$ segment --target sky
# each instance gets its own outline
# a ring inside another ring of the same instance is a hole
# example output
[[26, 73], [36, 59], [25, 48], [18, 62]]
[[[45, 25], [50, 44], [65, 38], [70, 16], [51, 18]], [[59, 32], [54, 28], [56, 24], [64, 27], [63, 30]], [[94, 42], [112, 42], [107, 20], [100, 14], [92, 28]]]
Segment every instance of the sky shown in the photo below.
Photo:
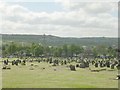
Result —
[[0, 21], [1, 29], [1, 33], [6, 34], [31, 34], [44, 35], [42, 34], [53, 35], [63, 37], [118, 37], [118, 2], [114, 2], [111, 0], [111, 2], [106, 0], [106, 3], [105, 1], [99, 2], [79, 2], [76, 0], [45, 0], [44, 2], [39, 0], [29, 0], [29, 2], [26, 0], [22, 1], [18, 0], [3, 0], [5, 1], [0, 1], [0, 9], [1, 23]]

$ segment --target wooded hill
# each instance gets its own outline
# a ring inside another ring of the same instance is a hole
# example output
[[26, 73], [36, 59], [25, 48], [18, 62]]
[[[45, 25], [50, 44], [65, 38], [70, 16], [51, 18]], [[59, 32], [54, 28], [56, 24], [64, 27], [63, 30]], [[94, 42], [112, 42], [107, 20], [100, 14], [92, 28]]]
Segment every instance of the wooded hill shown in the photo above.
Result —
[[58, 46], [66, 44], [72, 44], [84, 46], [102, 45], [113, 46], [113, 45], [117, 46], [118, 44], [118, 38], [114, 38], [100, 37], [91, 37], [79, 38], [65, 37], [67, 38], [63, 37], [59, 37], [50, 35], [30, 35], [14, 34], [1, 34], [0, 36], [2, 36], [2, 42], [4, 43], [14, 41], [12, 42], [17, 42], [22, 43], [20, 42], [27, 43], [39, 43], [51, 46]]

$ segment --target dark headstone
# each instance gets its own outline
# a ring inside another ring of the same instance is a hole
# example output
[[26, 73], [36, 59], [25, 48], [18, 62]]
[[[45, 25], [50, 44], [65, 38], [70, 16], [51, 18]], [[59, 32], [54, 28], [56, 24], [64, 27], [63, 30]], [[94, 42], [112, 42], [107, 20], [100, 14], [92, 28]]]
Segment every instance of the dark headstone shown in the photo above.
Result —
[[106, 65], [109, 69], [110, 67], [110, 62], [108, 61], [107, 60]]
[[61, 65], [63, 65], [63, 61], [61, 61]]
[[95, 63], [95, 67], [98, 67], [98, 63]]
[[72, 71], [76, 71], [76, 70], [74, 65], [70, 65], [70, 70]]
[[112, 64], [111, 67], [111, 69], [114, 69], [114, 66], [116, 65]]
[[100, 67], [103, 67], [103, 63], [101, 61], [100, 63]]
[[4, 65], [2, 69], [6, 69], [6, 65], [5, 67]]
[[120, 69], [120, 64], [119, 64], [116, 66], [119, 71]]
[[64, 62], [65, 66], [67, 63], [66, 59]]

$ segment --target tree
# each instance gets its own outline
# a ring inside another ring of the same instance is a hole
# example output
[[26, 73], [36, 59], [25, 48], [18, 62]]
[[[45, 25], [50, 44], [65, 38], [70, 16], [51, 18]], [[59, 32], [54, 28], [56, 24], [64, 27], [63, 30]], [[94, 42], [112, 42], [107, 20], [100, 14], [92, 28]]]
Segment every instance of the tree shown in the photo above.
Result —
[[43, 54], [43, 47], [41, 46], [37, 46], [34, 48], [35, 52], [34, 52], [36, 57], [38, 57]]
[[16, 53], [17, 49], [17, 44], [16, 44], [13, 42], [11, 42], [6, 49], [6, 51], [7, 51], [9, 55], [11, 55], [15, 53]]
[[107, 51], [108, 49], [108, 53], [110, 56], [117, 57], [117, 54], [114, 48], [110, 47], [108, 47]]
[[66, 58], [68, 55], [68, 46], [66, 45], [67, 44], [63, 45], [63, 49], [62, 47], [64, 55]]
[[56, 49], [55, 47], [54, 56], [57, 57], [61, 57], [62, 55], [63, 49], [59, 47], [57, 47]]
[[71, 58], [75, 55], [77, 56], [79, 54], [83, 52], [83, 48], [79, 46], [73, 44], [71, 45], [70, 45], [68, 49], [69, 55]]

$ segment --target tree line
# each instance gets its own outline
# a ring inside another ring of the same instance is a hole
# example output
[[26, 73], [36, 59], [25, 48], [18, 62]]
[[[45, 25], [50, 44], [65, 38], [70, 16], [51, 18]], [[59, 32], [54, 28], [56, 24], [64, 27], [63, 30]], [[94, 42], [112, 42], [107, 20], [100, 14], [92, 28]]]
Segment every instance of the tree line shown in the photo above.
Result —
[[83, 55], [86, 57], [92, 56], [95, 57], [102, 55], [106, 56], [117, 57], [117, 48], [114, 48], [110, 46], [99, 45], [95, 46], [89, 46], [91, 47], [77, 45], [73, 44], [69, 45], [66, 44], [61, 46], [49, 46], [40, 44], [32, 43], [29, 45], [21, 45], [20, 43], [10, 42], [12, 43], [3, 44], [2, 47], [2, 56], [5, 57], [12, 55], [13, 56], [32, 56], [36, 57], [45, 56], [62, 57], [71, 57], [71, 58], [76, 56]]

